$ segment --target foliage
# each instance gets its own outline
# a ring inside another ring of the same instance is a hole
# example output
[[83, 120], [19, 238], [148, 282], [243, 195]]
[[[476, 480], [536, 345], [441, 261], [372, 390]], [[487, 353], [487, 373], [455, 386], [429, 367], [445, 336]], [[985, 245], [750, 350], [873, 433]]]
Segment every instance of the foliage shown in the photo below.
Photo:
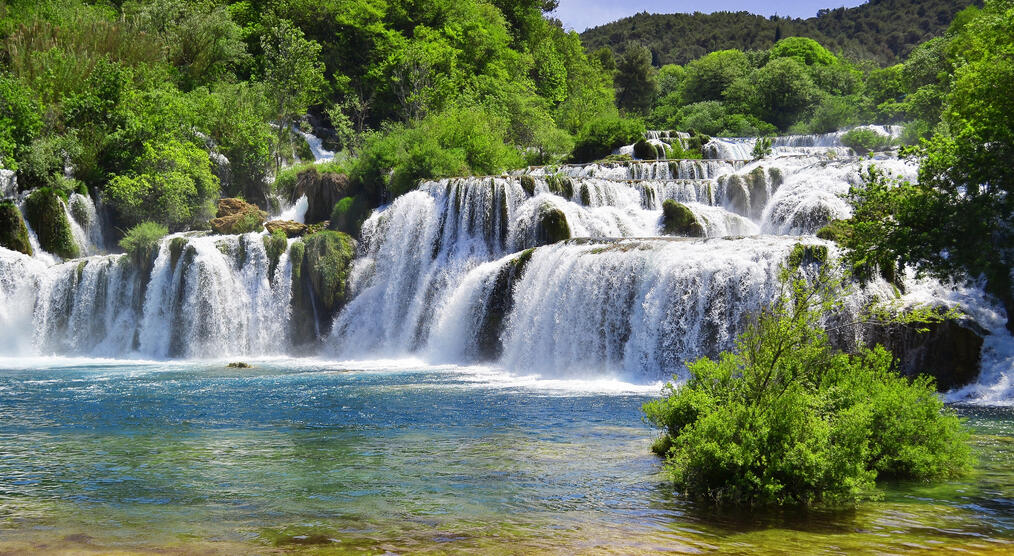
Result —
[[156, 222], [146, 221], [138, 224], [129, 229], [119, 242], [119, 246], [138, 263], [142, 263], [151, 257], [160, 240], [168, 234], [168, 228], [164, 225]]
[[605, 116], [588, 121], [576, 138], [572, 156], [573, 162], [590, 162], [607, 156], [614, 150], [624, 145], [631, 144], [640, 139], [645, 130], [644, 123], [639, 120], [622, 118], [615, 116]]
[[772, 151], [772, 141], [770, 138], [762, 137], [758, 138], [751, 153], [754, 159], [759, 159], [770, 155]]
[[849, 131], [842, 136], [841, 140], [843, 145], [851, 148], [861, 154], [888, 149], [893, 145], [893, 140], [889, 137], [867, 128], [857, 128]]
[[361, 155], [351, 170], [351, 176], [368, 191], [378, 193], [385, 190], [396, 196], [411, 190], [422, 179], [473, 174], [493, 174], [523, 165], [520, 151], [504, 143], [504, 125], [489, 114], [479, 109], [454, 107], [438, 114], [434, 114], [413, 125], [398, 124], [388, 129], [386, 133], [374, 133], [367, 138]]
[[359, 236], [362, 225], [369, 216], [371, 211], [368, 201], [362, 195], [358, 195], [351, 197], [343, 197], [334, 207], [330, 219], [330, 227], [335, 230], [345, 233], [353, 237]]
[[655, 76], [656, 71], [652, 66], [652, 58], [650, 50], [643, 46], [628, 48], [624, 53], [617, 64], [617, 71], [615, 76], [616, 94], [616, 102], [621, 109], [634, 114], [646, 114], [650, 107], [658, 88]]
[[207, 219], [213, 213], [213, 202], [218, 196], [220, 180], [212, 173], [210, 163], [206, 153], [192, 144], [171, 140], [167, 142], [145, 142], [143, 154], [135, 162], [131, 171], [114, 177], [105, 188], [105, 198], [117, 211], [125, 222], [140, 222], [147, 217], [172, 228], [181, 228]]
[[916, 45], [942, 33], [957, 13], [970, 4], [982, 2], [939, 0], [883, 0], [863, 4], [856, 7], [822, 10], [814, 17], [803, 19], [774, 16], [767, 17], [746, 12], [683, 13], [657, 14], [642, 13], [584, 31], [581, 36], [590, 53], [602, 48], [611, 48], [616, 55], [622, 55], [627, 44], [639, 44], [650, 48], [657, 58], [657, 64], [685, 64], [710, 52], [727, 49], [758, 51], [768, 49], [783, 37], [807, 37], [815, 40], [833, 52], [839, 52], [851, 59], [870, 59], [882, 64], [888, 64], [904, 58]]
[[840, 505], [875, 496], [875, 480], [885, 478], [937, 479], [958, 475], [970, 469], [970, 450], [959, 420], [936, 395], [931, 378], [921, 377], [911, 381], [894, 373], [890, 354], [881, 347], [863, 348], [852, 355], [834, 351], [821, 324], [839, 309], [842, 297], [841, 283], [823, 263], [818, 270], [804, 247], [795, 258], [803, 272], [788, 265], [781, 273], [782, 294], [749, 325], [732, 351], [723, 352], [716, 361], [705, 357], [688, 365], [689, 379], [682, 385], [667, 384], [664, 398], [644, 404], [647, 420], [664, 431], [656, 446], [677, 489], [688, 497], [723, 505]]
[[354, 256], [354, 241], [344, 233], [332, 231], [323, 231], [303, 237], [304, 253], [302, 258], [303, 268], [311, 283], [313, 290], [327, 312], [332, 312], [344, 303], [347, 292], [347, 282], [352, 260]]
[[19, 81], [8, 75], [0, 73], [0, 165], [9, 169], [17, 170], [17, 159], [24, 155], [33, 137], [35, 137], [42, 124], [37, 103], [32, 97], [30, 90], [23, 86]]

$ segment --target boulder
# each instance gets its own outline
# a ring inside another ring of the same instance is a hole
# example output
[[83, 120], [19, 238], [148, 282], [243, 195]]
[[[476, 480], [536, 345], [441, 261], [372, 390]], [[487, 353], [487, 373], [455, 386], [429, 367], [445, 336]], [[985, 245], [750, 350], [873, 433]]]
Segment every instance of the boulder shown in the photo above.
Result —
[[209, 221], [212, 230], [218, 234], [239, 234], [260, 231], [267, 217], [267, 213], [254, 205], [237, 198], [225, 198], [218, 201], [216, 217]]
[[536, 245], [546, 245], [570, 239], [571, 235], [571, 231], [565, 215], [561, 210], [548, 203], [544, 203], [539, 207], [537, 216], [536, 227]]
[[698, 221], [695, 215], [687, 206], [672, 200], [667, 200], [663, 202], [663, 215], [662, 220], [663, 228], [663, 232], [668, 235], [676, 235], [690, 237], [705, 237], [705, 229]]
[[27, 255], [32, 256], [33, 252], [28, 234], [28, 231], [19, 209], [13, 201], [8, 200], [0, 201], [0, 246], [14, 251], [18, 251]]
[[26, 198], [24, 206], [26, 219], [37, 237], [41, 248], [46, 251], [66, 259], [74, 258], [80, 255], [79, 248], [74, 239], [69, 222], [62, 201], [56, 193], [48, 188], [41, 188], [34, 191]]
[[633, 145], [633, 153], [635, 158], [643, 160], [655, 160], [659, 158], [658, 150], [655, 145], [644, 139], [641, 139]]
[[305, 195], [307, 199], [307, 209], [304, 220], [308, 223], [317, 223], [328, 219], [335, 204], [352, 193], [348, 175], [330, 172], [321, 172], [315, 167], [310, 167], [298, 175], [293, 195], [293, 201]]
[[276, 231], [280, 231], [288, 238], [298, 237], [304, 235], [307, 230], [307, 226], [304, 224], [289, 220], [273, 220], [265, 223], [264, 226], [269, 234], [275, 234]]
[[988, 333], [972, 321], [960, 321], [948, 320], [927, 325], [928, 331], [920, 333], [914, 326], [894, 325], [875, 327], [868, 339], [869, 344], [879, 343], [892, 352], [897, 360], [899, 373], [906, 376], [929, 375], [935, 379], [938, 391], [946, 391], [973, 383], [977, 378], [980, 370], [981, 354], [984, 338]]

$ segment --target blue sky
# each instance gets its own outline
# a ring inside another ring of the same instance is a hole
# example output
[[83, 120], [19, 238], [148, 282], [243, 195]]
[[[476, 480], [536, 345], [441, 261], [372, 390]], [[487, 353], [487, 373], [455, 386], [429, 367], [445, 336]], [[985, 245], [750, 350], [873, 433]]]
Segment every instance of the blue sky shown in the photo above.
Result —
[[767, 16], [776, 15], [807, 18], [815, 16], [817, 11], [822, 8], [851, 7], [864, 3], [864, 0], [791, 0], [779, 2], [763, 2], [743, 0], [709, 0], [705, 1], [665, 0], [559, 0], [559, 7], [552, 15], [563, 22], [565, 28], [580, 31], [641, 12], [658, 13], [732, 11], [749, 11]]

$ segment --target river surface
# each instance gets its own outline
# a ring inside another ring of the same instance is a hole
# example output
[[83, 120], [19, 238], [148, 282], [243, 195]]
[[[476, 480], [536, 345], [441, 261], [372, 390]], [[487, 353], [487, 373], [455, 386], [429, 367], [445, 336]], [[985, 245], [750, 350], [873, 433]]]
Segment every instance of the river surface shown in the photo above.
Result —
[[223, 362], [132, 362], [90, 359], [0, 359], [0, 553], [85, 553], [109, 551], [175, 553], [461, 553], [639, 553], [655, 551], [761, 553], [936, 552], [947, 548], [985, 554], [1014, 551], [1014, 408], [964, 408], [980, 463], [970, 477], [941, 485], [897, 484], [884, 487], [884, 499], [844, 511], [722, 514], [678, 499], [666, 482], [657, 459], [648, 452], [654, 432], [641, 421], [640, 404], [659, 393], [659, 385], [632, 385], [609, 380], [565, 381], [517, 377], [484, 367], [434, 367], [411, 361], [335, 362], [296, 359], [252, 360], [252, 369], [228, 369]]

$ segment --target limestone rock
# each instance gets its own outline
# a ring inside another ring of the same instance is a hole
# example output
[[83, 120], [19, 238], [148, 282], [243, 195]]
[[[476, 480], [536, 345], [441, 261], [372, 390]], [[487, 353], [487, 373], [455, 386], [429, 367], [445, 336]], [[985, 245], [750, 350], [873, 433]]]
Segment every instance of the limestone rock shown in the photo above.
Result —
[[260, 210], [257, 206], [236, 198], [226, 198], [218, 200], [216, 218], [211, 219], [209, 223], [213, 231], [218, 234], [239, 234], [257, 231], [261, 230], [267, 217], [267, 212]]
[[0, 246], [32, 256], [33, 252], [25, 223], [18, 208], [11, 200], [0, 201]]
[[304, 235], [307, 230], [307, 226], [304, 224], [289, 220], [273, 220], [265, 223], [264, 226], [270, 234], [274, 234], [276, 231], [280, 231], [285, 234], [286, 237], [291, 238], [298, 237]]

